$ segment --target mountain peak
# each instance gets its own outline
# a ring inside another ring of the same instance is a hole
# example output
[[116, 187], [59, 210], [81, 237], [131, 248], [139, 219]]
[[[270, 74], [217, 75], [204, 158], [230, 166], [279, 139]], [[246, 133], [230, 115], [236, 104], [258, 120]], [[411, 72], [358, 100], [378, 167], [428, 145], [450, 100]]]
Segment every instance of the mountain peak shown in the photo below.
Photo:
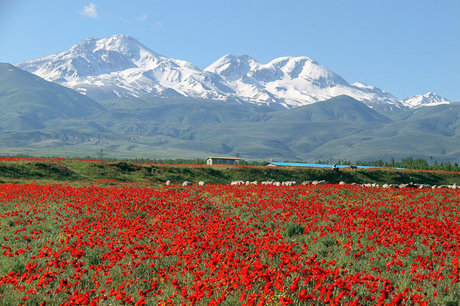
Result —
[[251, 70], [255, 67], [259, 65], [253, 58], [247, 55], [242, 55], [238, 56], [229, 54], [226, 54], [215, 62], [206, 68], [205, 71], [218, 74], [224, 79], [229, 80], [236, 80], [241, 78], [245, 76]]
[[73, 51], [80, 52], [83, 50], [91, 51], [94, 52], [98, 50], [108, 50], [122, 52], [123, 49], [132, 48], [136, 46], [151, 51], [144, 45], [134, 38], [128, 35], [120, 34], [116, 34], [102, 39], [94, 38], [87, 38], [79, 42], [72, 47], [68, 50], [57, 54], [66, 53], [72, 50]]
[[436, 93], [432, 92], [427, 92], [426, 94], [420, 95], [412, 96], [408, 98], [403, 101], [403, 104], [411, 108], [415, 108], [423, 106], [434, 106], [442, 104], [449, 104], [452, 102], [442, 97]]
[[133, 40], [137, 42], [139, 42], [136, 39], [129, 35], [123, 34], [116, 34], [112, 35], [102, 39], [103, 40]]
[[[351, 85], [339, 75], [323, 66], [310, 57], [304, 56], [287, 56], [276, 58], [264, 64], [247, 55], [225, 55], [203, 70], [186, 61], [166, 57], [154, 52], [131, 36], [122, 34], [116, 34], [102, 39], [90, 38], [83, 40], [68, 50], [18, 64], [18, 67], [46, 79], [74, 89], [91, 97], [102, 100], [120, 97], [138, 97], [146, 95], [160, 95], [168, 89], [188, 97], [223, 100], [232, 99], [242, 100], [253, 103], [275, 103], [289, 108], [313, 103], [341, 95], [348, 95], [374, 108], [391, 104], [393, 108], [405, 107], [399, 100], [387, 92], [375, 87], [358, 83]], [[438, 99], [430, 96], [430, 101]]]
[[216, 84], [218, 77], [209, 75], [189, 62], [165, 57], [151, 50], [134, 38], [127, 35], [118, 34], [101, 39], [90, 38], [82, 41], [66, 51], [18, 64], [19, 68], [35, 74], [49, 81], [53, 81], [98, 99], [109, 99], [119, 97], [136, 97], [155, 94], [159, 95], [166, 90], [171, 89], [185, 96], [200, 98], [207, 98], [224, 99], [219, 91], [228, 89], [222, 84]]
[[258, 62], [248, 55], [238, 55], [240, 56], [230, 54], [226, 54], [210, 65], [204, 70], [209, 71], [214, 71], [220, 69], [222, 66], [227, 65], [248, 65], [253, 64]]
[[284, 57], [279, 57], [272, 60], [270, 63], [277, 64], [281, 64], [283, 65], [289, 62], [298, 62], [302, 63], [309, 62], [316, 64], [318, 64], [316, 61], [309, 57], [305, 56], [282, 56]]
[[246, 61], [253, 60], [253, 58], [248, 55], [240, 55], [226, 54], [217, 61], [224, 60], [235, 60]]
[[96, 41], [96, 47], [92, 52], [96, 52], [99, 50], [103, 50], [114, 51], [119, 52], [128, 56], [131, 56], [136, 53], [141, 49], [151, 53], [155, 54], [155, 56], [160, 56], [134, 38], [130, 36], [121, 34], [117, 34]]
[[44, 57], [24, 62], [17, 65], [20, 68], [33, 73], [49, 81], [54, 81], [66, 86], [73, 87], [68, 83], [77, 82], [82, 78], [110, 73], [147, 65], [163, 57], [149, 49], [134, 38], [127, 35], [117, 34], [102, 39], [90, 38], [83, 40], [72, 47], [68, 50]]

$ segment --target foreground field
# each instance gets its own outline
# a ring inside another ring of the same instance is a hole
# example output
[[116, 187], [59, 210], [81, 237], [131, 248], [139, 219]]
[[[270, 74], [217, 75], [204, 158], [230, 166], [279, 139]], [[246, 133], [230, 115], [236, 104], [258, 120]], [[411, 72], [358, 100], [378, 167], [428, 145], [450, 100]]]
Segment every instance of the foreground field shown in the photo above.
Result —
[[96, 183], [59, 185], [45, 184], [0, 184], [0, 232], [2, 244], [0, 259], [0, 304], [5, 305], [49, 303], [69, 305], [80, 304], [208, 304], [286, 305], [291, 303], [334, 304], [424, 303], [456, 305], [460, 298], [460, 190], [385, 189], [346, 185], [303, 186], [283, 187], [253, 185], [245, 186], [214, 185], [185, 187], [175, 186], [150, 186], [145, 183], [125, 183], [102, 182]]

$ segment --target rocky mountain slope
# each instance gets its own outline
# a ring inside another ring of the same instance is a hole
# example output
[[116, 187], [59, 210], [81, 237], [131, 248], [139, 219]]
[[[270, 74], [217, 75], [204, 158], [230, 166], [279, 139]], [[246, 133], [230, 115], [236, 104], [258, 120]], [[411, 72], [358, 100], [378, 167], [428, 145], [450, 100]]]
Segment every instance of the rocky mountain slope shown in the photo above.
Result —
[[427, 94], [413, 96], [408, 98], [403, 101], [404, 105], [410, 108], [415, 108], [425, 106], [433, 106], [445, 104], [451, 104], [451, 102], [435, 93], [431, 92], [425, 93]]
[[458, 161], [460, 154], [460, 105], [453, 103], [426, 107], [406, 108], [396, 112], [381, 113], [348, 96], [339, 96], [323, 101], [293, 108], [277, 110], [265, 104], [236, 101], [225, 101], [190, 98], [179, 95], [175, 97], [164, 97], [120, 98], [97, 102], [73, 90], [43, 79], [9, 64], [0, 64], [0, 147], [3, 154], [18, 154], [68, 156], [102, 156], [123, 157], [201, 157], [214, 154], [234, 156], [238, 154], [246, 159], [308, 160], [312, 161], [332, 159], [367, 160], [413, 157], [432, 158], [441, 161]]
[[[203, 70], [186, 61], [166, 57], [153, 51], [132, 37], [124, 35], [115, 35], [102, 39], [86, 39], [68, 50], [45, 57], [31, 60], [18, 64], [18, 67], [48, 80], [76, 90], [97, 100], [105, 100], [118, 97], [162, 96], [167, 97], [181, 96], [205, 99], [243, 101], [287, 108], [296, 107], [313, 103], [341, 95], [347, 95], [377, 110], [391, 110], [411, 107], [419, 101], [412, 99], [401, 101], [390, 93], [375, 87], [361, 83], [350, 84], [340, 76], [308, 57], [279, 57], [265, 64], [258, 62], [249, 56], [226, 55]], [[425, 100], [419, 105], [431, 105], [430, 100]]]

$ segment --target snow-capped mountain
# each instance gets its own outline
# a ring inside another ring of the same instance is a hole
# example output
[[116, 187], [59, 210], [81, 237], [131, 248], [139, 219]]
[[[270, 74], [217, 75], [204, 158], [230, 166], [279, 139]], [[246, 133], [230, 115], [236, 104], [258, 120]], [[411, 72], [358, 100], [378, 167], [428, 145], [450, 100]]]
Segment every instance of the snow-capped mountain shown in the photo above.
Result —
[[247, 55], [241, 56], [225, 55], [204, 70], [219, 75], [225, 82], [241, 99], [253, 102], [277, 102], [286, 107], [295, 107], [320, 101], [340, 95], [348, 95], [356, 99], [367, 103], [371, 106], [382, 103], [402, 107], [398, 99], [390, 94], [377, 88], [359, 83], [350, 84], [337, 74], [320, 65], [312, 59], [307, 57], [281, 57], [273, 60], [266, 64], [262, 64]]
[[221, 100], [234, 99], [257, 103], [274, 103], [289, 108], [308, 104], [342, 95], [348, 95], [374, 108], [402, 108], [413, 102], [402, 102], [389, 93], [378, 88], [360, 83], [350, 84], [337, 74], [320, 65], [309, 57], [281, 57], [264, 64], [258, 62], [249, 56], [240, 56], [226, 55], [203, 70], [186, 61], [166, 57], [151, 50], [132, 37], [124, 35], [115, 35], [102, 39], [86, 39], [66, 51], [17, 64], [18, 67], [46, 79], [74, 89], [91, 97], [102, 100], [117, 97], [138, 97], [146, 95], [163, 95], [178, 94], [189, 97]]
[[106, 99], [116, 97], [137, 97], [149, 94], [158, 94], [171, 89], [185, 96], [220, 99], [224, 98], [219, 92], [230, 90], [223, 86], [218, 76], [203, 71], [186, 61], [168, 58], [152, 51], [132, 37], [124, 35], [115, 35], [102, 39], [86, 39], [66, 51], [22, 63], [17, 65], [20, 68], [33, 73], [49, 81], [53, 81], [99, 99]]
[[444, 104], [449, 104], [452, 102], [432, 92], [429, 92], [423, 95], [418, 95], [410, 97], [404, 100], [403, 103], [406, 106], [412, 108], [417, 108], [423, 106], [434, 106]]

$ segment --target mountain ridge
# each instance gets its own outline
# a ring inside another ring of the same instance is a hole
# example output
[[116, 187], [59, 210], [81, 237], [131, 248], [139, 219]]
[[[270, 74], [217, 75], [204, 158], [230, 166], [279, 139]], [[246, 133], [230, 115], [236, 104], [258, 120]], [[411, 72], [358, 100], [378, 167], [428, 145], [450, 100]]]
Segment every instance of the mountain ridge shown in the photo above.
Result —
[[422, 95], [418, 95], [409, 97], [404, 100], [404, 104], [411, 108], [417, 108], [423, 106], [435, 106], [445, 104], [451, 104], [452, 102], [444, 98], [433, 92], [429, 92], [427, 93]]
[[247, 159], [313, 160], [324, 159], [370, 160], [408, 157], [425, 158], [433, 157], [440, 161], [457, 161], [460, 156], [460, 104], [445, 104], [429, 107], [409, 108], [396, 112], [381, 113], [348, 96], [338, 96], [324, 101], [288, 109], [277, 109], [265, 104], [257, 104], [241, 101], [223, 101], [182, 97], [148, 96], [140, 98], [121, 98], [97, 102], [73, 90], [46, 80], [8, 64], [0, 64], [0, 147], [3, 154], [17, 154], [67, 156], [89, 156], [105, 152], [113, 156], [150, 157], [201, 157], [215, 154], [232, 155], [238, 154]]
[[[340, 95], [348, 95], [377, 110], [394, 109], [401, 109], [413, 106], [415, 99], [408, 103], [395, 97], [389, 92], [359, 82], [350, 84], [336, 73], [320, 65], [314, 60], [305, 56], [295, 57], [289, 56], [277, 58], [265, 64], [259, 62], [247, 55], [238, 56], [227, 54], [204, 69], [200, 69], [190, 62], [166, 57], [153, 51], [131, 36], [118, 34], [101, 39], [87, 39], [62, 52], [17, 64], [19, 68], [36, 74], [46, 79], [76, 90], [97, 100], [104, 100], [120, 97], [141, 97], [147, 95], [162, 95], [171, 90], [186, 97], [219, 100], [239, 100], [260, 104], [278, 104], [286, 109], [314, 103]], [[431, 104], [426, 102], [423, 106]]]

